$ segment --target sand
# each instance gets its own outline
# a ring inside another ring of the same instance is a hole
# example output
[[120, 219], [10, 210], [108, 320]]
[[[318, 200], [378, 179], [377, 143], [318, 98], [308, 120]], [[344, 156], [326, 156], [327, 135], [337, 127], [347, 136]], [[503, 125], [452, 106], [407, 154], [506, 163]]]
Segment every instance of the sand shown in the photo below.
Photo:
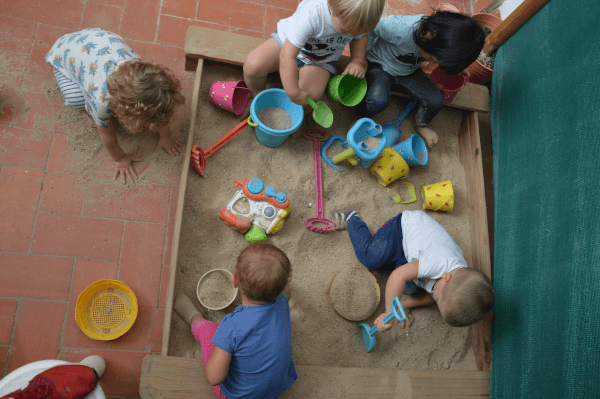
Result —
[[[484, 65], [484, 66], [488, 68], [493, 69], [495, 59], [493, 55], [487, 55], [482, 52], [481, 52], [477, 59], [477, 61]], [[482, 28], [484, 32], [486, 38], [490, 35], [492, 31], [491, 28], [487, 27], [488, 26], [483, 26]]]
[[277, 130], [286, 130], [292, 128], [292, 121], [289, 113], [282, 109], [275, 107], [265, 107], [259, 112], [257, 116], [260, 122], [261, 122], [266, 126], [272, 129]]
[[[278, 148], [268, 148], [258, 142], [250, 126], [207, 159], [206, 178], [202, 178], [190, 168], [182, 228], [175, 294], [185, 293], [210, 320], [219, 321], [241, 303], [239, 294], [232, 305], [220, 311], [207, 311], [197, 300], [196, 287], [202, 275], [212, 269], [222, 268], [233, 272], [237, 255], [247, 244], [243, 235], [226, 226], [219, 217], [219, 211], [226, 206], [237, 190], [234, 186], [235, 181], [255, 177], [287, 194], [293, 210], [279, 233], [269, 236], [268, 240], [285, 251], [292, 263], [293, 275], [290, 283], [292, 298], [290, 302], [294, 350], [293, 359], [296, 364], [414, 369], [477, 370], [471, 346], [471, 328], [454, 328], [443, 323], [436, 305], [414, 309], [415, 325], [406, 329], [395, 328], [378, 336], [377, 345], [369, 354], [364, 350], [357, 322], [348, 321], [337, 314], [329, 300], [329, 287], [336, 274], [352, 267], [363, 267], [355, 257], [347, 232], [341, 231], [320, 234], [306, 229], [304, 221], [315, 216], [313, 143], [301, 137], [301, 130], [308, 128], [322, 129], [307, 114], [304, 125]], [[142, 153], [144, 160], [133, 164], [140, 178], [125, 185], [112, 179], [114, 163], [102, 145], [95, 129], [89, 127], [82, 113], [65, 106], [48, 116], [34, 120], [34, 128], [51, 122], [61, 130], [71, 148], [72, 169], [79, 177], [76, 190], [102, 189], [98, 194], [102, 202], [118, 206], [120, 197], [130, 187], [151, 187], [157, 184], [179, 185], [183, 156], [173, 158], [163, 150], [155, 151], [157, 138], [154, 134], [135, 135], [118, 128], [118, 141], [125, 151]], [[423, 185], [451, 179], [455, 192], [455, 204], [453, 213], [427, 212], [447, 229], [465, 253], [467, 263], [471, 258], [470, 233], [466, 203], [465, 173], [457, 158], [457, 133], [462, 115], [460, 111], [444, 108], [429, 126], [440, 135], [439, 143], [430, 151], [428, 165], [412, 167], [405, 181], [413, 183], [418, 194]], [[396, 182], [389, 186], [389, 191], [375, 180], [367, 169], [344, 162], [337, 166], [345, 171], [341, 174], [322, 162], [324, 217], [330, 219], [333, 212], [357, 210], [373, 232], [387, 220], [403, 211], [422, 209], [421, 198], [410, 204], [398, 204], [391, 199], [397, 193], [406, 198], [406, 187]], [[206, 61], [204, 69], [194, 144], [207, 148], [239, 123], [236, 115], [209, 104], [207, 92], [213, 80], [242, 80], [241, 68]], [[201, 357], [200, 345], [194, 340], [186, 323], [174, 313], [168, 355]], [[345, 135], [347, 126], [355, 116], [354, 111], [323, 97], [334, 113], [334, 125], [326, 131], [331, 135]], [[185, 148], [190, 121], [188, 111], [178, 113], [172, 131]], [[381, 124], [395, 118], [408, 103], [409, 99], [394, 99], [391, 107], [374, 120]], [[49, 79], [43, 86], [43, 94], [52, 102], [62, 102], [62, 96], [54, 79]], [[415, 132], [412, 112], [403, 123], [400, 142]], [[384, 296], [389, 271], [378, 270], [373, 272]], [[363, 322], [371, 324], [386, 309], [382, 300], [376, 311]], [[3, 58], [1, 72], [12, 79], [9, 66], [11, 61]], [[269, 87], [281, 87], [278, 75], [273, 75], [269, 80]], [[341, 150], [336, 144], [327, 152], [329, 158]], [[9, 96], [1, 100], [7, 105]]]
[[331, 303], [333, 307], [339, 315], [348, 320], [355, 321], [361, 321], [372, 315], [379, 304], [380, 298], [380, 291], [376, 279], [367, 271], [363, 268], [352, 267], [339, 273], [334, 279], [330, 288], [330, 295]]
[[217, 270], [205, 276], [197, 290], [199, 299], [206, 307], [213, 309], [223, 308], [233, 300], [235, 295], [237, 292], [232, 283], [230, 275], [222, 271]]
[[[206, 178], [202, 178], [190, 169], [183, 218], [175, 293], [185, 293], [201, 308], [196, 298], [196, 286], [201, 276], [211, 269], [222, 268], [234, 272], [236, 257], [247, 244], [242, 234], [226, 226], [219, 217], [219, 211], [226, 206], [238, 189], [234, 187], [234, 181], [257, 177], [277, 191], [286, 193], [293, 208], [281, 231], [268, 237], [268, 241], [282, 249], [289, 256], [293, 269], [290, 308], [293, 333], [293, 359], [296, 364], [386, 368], [477, 370], [471, 344], [471, 329], [450, 327], [444, 323], [435, 305], [414, 309], [415, 324], [410, 328], [402, 329], [397, 327], [378, 336], [376, 348], [367, 353], [362, 342], [357, 322], [345, 320], [334, 311], [329, 299], [329, 287], [336, 274], [352, 267], [365, 268], [356, 259], [347, 232], [339, 231], [321, 234], [308, 230], [303, 223], [315, 215], [313, 143], [300, 135], [305, 128], [321, 129], [308, 114], [301, 129], [293, 134], [279, 147], [269, 148], [258, 143], [253, 128], [249, 127], [207, 159]], [[455, 197], [454, 211], [450, 213], [425, 211], [446, 228], [462, 249], [469, 264], [471, 257], [471, 246], [466, 195], [465, 173], [457, 157], [457, 135], [462, 115], [460, 111], [444, 108], [429, 126], [440, 135], [439, 143], [430, 151], [428, 165], [411, 167], [405, 181], [412, 183], [419, 194], [422, 186], [450, 179], [454, 187]], [[342, 174], [322, 162], [324, 218], [331, 219], [332, 213], [355, 209], [373, 233], [386, 221], [403, 211], [423, 209], [421, 198], [410, 204], [398, 204], [391, 199], [398, 192], [406, 199], [405, 187], [396, 182], [389, 186], [389, 191], [374, 179], [367, 169], [344, 161], [337, 166], [345, 170]], [[207, 148], [239, 123], [236, 116], [209, 103], [207, 94], [212, 81], [242, 79], [242, 68], [205, 61], [199, 101], [199, 110], [193, 144]], [[201, 357], [200, 344], [194, 340], [186, 323], [174, 313], [168, 355]], [[325, 97], [321, 99], [335, 112], [333, 126], [326, 131], [331, 135], [345, 135], [347, 127], [356, 114], [350, 109]], [[391, 107], [374, 120], [381, 124], [395, 118], [410, 100], [395, 98]], [[203, 311], [209, 320], [219, 321], [241, 303], [239, 294], [233, 304], [221, 311]], [[414, 111], [403, 121], [400, 142], [414, 133]], [[385, 285], [391, 271], [378, 270], [373, 272], [381, 289], [381, 297], [385, 297]], [[364, 321], [370, 324], [386, 310], [382, 300], [375, 312]], [[282, 86], [276, 74], [269, 77], [268, 88]], [[340, 149], [336, 144], [326, 155], [332, 157]]]

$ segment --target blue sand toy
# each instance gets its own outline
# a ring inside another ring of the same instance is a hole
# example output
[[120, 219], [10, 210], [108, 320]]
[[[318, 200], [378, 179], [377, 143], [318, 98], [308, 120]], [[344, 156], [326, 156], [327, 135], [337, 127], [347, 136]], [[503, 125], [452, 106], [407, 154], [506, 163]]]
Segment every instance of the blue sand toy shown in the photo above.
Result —
[[[370, 327], [367, 323], [363, 323], [359, 325], [363, 341], [368, 353], [376, 346], [376, 340], [375, 335], [378, 331], [377, 326]], [[392, 302], [392, 311], [384, 317], [383, 322], [387, 325], [393, 318], [397, 318], [399, 321], [403, 321], [407, 318], [405, 314], [398, 298], [399, 297], [395, 297]], [[396, 307], [400, 310], [400, 314], [397, 312]]]
[[[340, 136], [333, 136], [323, 144], [321, 151], [322, 156], [328, 165], [340, 172], [343, 171], [333, 165], [346, 160], [353, 165], [359, 165], [367, 168], [371, 162], [376, 159], [387, 145], [387, 142], [381, 125], [377, 124], [370, 118], [362, 118], [355, 123], [348, 133], [346, 139]], [[344, 151], [332, 157], [327, 157], [326, 152], [331, 143], [340, 140], [345, 151]], [[378, 145], [374, 148], [370, 148], [364, 141], [371, 138], [378, 138]]]
[[386, 138], [387, 146], [391, 147], [395, 144], [401, 135], [401, 131], [400, 127], [403, 121], [416, 104], [417, 103], [413, 101], [407, 105], [401, 113], [392, 121], [387, 122], [382, 125], [383, 133]]
[[408, 165], [412, 166], [417, 165], [425, 165], [428, 160], [428, 154], [426, 146], [424, 141], [420, 136], [416, 134], [412, 134], [408, 139], [391, 148], [396, 152], [401, 155]]
[[334, 135], [329, 138], [321, 147], [321, 158], [331, 167], [335, 170], [339, 172], [343, 172], [344, 171], [336, 167], [331, 157], [327, 157], [326, 152], [330, 145], [335, 141], [339, 141], [341, 146], [344, 150], [348, 150], [350, 148], [347, 143], [344, 137], [338, 135]]
[[[251, 120], [250, 125], [255, 127], [255, 132], [257, 140], [263, 145], [269, 147], [277, 147], [283, 144], [286, 139], [293, 133], [300, 128], [304, 117], [303, 107], [292, 102], [283, 89], [273, 88], [260, 92], [254, 99], [251, 104], [250, 110]], [[267, 107], [277, 107], [287, 112], [291, 118], [292, 125], [289, 129], [283, 130], [276, 130], [269, 127], [259, 120], [258, 115], [262, 109]]]

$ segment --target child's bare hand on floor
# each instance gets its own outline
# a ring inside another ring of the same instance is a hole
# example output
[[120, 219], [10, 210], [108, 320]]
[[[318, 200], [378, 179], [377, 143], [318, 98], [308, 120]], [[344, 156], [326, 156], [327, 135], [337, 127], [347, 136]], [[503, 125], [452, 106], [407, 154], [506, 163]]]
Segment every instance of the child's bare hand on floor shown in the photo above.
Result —
[[133, 160], [134, 161], [138, 162], [142, 160], [142, 158], [135, 157], [133, 154], [126, 154], [119, 162], [115, 162], [115, 170], [114, 177], [115, 181], [121, 174], [121, 179], [123, 184], [127, 183], [126, 179], [127, 175], [133, 183], [133, 180], [138, 178], [138, 177], [132, 165]]
[[160, 137], [157, 144], [155, 151], [163, 148], [168, 153], [172, 156], [178, 156], [182, 151], [182, 144], [175, 139], [169, 136], [170, 137]]

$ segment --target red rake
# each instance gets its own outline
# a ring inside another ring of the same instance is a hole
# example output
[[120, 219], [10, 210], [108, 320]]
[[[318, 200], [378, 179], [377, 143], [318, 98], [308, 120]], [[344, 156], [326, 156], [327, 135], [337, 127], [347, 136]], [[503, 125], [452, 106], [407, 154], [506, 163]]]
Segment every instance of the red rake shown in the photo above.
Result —
[[206, 158], [214, 153], [226, 143], [246, 128], [249, 124], [255, 126], [250, 120], [250, 116], [229, 132], [214, 143], [205, 152], [201, 147], [196, 145], [192, 146], [191, 157], [191, 161], [195, 171], [203, 177], [206, 177], [204, 172], [206, 168]]

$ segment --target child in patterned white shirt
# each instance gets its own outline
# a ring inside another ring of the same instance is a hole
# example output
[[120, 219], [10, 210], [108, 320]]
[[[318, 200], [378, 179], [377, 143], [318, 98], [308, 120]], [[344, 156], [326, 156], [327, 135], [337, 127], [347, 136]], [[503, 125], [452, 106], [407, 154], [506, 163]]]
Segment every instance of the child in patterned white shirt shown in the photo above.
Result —
[[116, 163], [114, 178], [121, 176], [122, 183], [126, 183], [126, 176], [132, 181], [138, 177], [131, 162], [142, 160], [133, 155], [125, 153], [119, 144], [111, 117], [115, 116], [121, 125], [134, 133], [146, 130], [157, 131], [159, 136], [157, 149], [164, 148], [172, 157], [181, 154], [182, 146], [170, 133], [170, 123], [178, 106], [183, 104], [185, 100], [181, 92], [180, 83], [166, 67], [156, 64], [144, 61], [116, 34], [98, 28], [94, 28], [64, 35], [56, 42], [46, 56], [46, 62], [53, 66], [56, 79], [68, 105], [85, 111], [91, 125], [96, 126], [102, 143]]

